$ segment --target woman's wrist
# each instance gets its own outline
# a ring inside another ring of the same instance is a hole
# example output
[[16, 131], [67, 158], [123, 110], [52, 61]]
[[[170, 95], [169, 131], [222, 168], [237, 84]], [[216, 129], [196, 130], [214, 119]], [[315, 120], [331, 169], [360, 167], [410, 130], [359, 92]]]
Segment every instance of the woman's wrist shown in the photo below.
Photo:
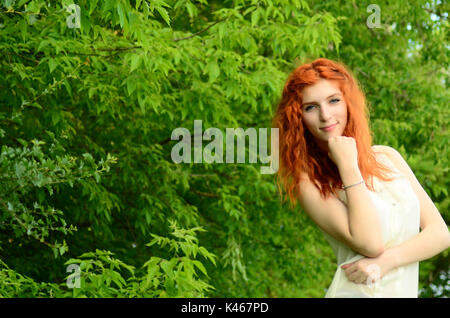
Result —
[[363, 180], [361, 173], [358, 166], [356, 165], [350, 165], [339, 169], [340, 175], [344, 186], [348, 186], [354, 184]]
[[381, 253], [380, 260], [388, 271], [393, 270], [399, 267], [400, 265], [397, 253], [396, 253], [394, 248], [388, 248], [390, 249], [386, 249], [382, 254]]

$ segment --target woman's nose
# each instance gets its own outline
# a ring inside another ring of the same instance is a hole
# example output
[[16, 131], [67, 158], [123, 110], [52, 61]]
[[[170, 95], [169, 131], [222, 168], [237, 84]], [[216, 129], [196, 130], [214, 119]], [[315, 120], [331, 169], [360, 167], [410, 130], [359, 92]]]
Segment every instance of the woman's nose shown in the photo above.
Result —
[[327, 122], [330, 117], [330, 113], [329, 109], [325, 106], [321, 106], [320, 109], [319, 115], [321, 120]]

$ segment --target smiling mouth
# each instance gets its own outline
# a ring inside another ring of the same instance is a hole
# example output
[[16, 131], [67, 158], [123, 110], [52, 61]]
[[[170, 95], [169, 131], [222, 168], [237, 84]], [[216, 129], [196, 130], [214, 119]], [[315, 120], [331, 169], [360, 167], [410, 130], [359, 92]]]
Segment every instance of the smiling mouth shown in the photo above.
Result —
[[319, 128], [321, 129], [328, 129], [333, 127], [338, 124], [336, 123], [329, 126]]

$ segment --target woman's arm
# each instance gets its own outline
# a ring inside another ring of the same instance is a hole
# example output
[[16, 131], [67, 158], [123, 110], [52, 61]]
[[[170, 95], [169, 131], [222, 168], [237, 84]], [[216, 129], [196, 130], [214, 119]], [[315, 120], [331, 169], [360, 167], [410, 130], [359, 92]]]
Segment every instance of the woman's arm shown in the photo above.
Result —
[[422, 231], [407, 241], [397, 246], [385, 250], [382, 255], [376, 258], [368, 258], [343, 266], [345, 272], [351, 281], [362, 283], [366, 282], [369, 274], [367, 269], [369, 264], [375, 264], [379, 266], [380, 274], [380, 278], [393, 269], [430, 258], [438, 254], [450, 246], [450, 234], [446, 224], [436, 207], [416, 178], [414, 174], [406, 162], [402, 157], [394, 148], [383, 146], [381, 147], [397, 169], [401, 171], [408, 179], [412, 187], [420, 202], [420, 226]]
[[398, 151], [391, 147], [383, 146], [382, 148], [386, 154], [391, 160], [395, 167], [403, 173], [408, 179], [420, 203], [420, 222], [421, 232], [409, 240], [395, 247], [388, 249], [385, 257], [392, 260], [395, 268], [407, 265], [414, 262], [425, 260], [434, 256], [446, 249], [450, 246], [450, 234], [446, 224], [438, 210], [426, 192], [420, 184], [411, 169]]
[[[371, 257], [379, 256], [384, 250], [382, 236], [382, 226], [376, 209], [371, 199], [369, 191], [364, 183], [347, 189], [346, 192], [348, 211], [348, 226], [350, 234], [357, 241], [364, 242], [364, 249], [367, 251], [365, 255]], [[354, 166], [339, 168], [342, 182], [346, 185], [354, 184], [363, 179], [357, 164], [354, 165]]]
[[379, 256], [375, 258], [364, 258], [350, 264], [343, 265], [342, 268], [350, 281], [357, 283], [367, 284], [372, 283], [381, 278], [393, 269], [430, 258], [438, 254], [446, 249], [450, 246], [450, 236], [447, 229], [447, 233], [443, 232], [442, 229], [432, 225], [429, 225], [418, 234], [407, 241], [397, 246], [387, 249]]
[[[362, 183], [346, 189], [347, 205], [334, 196], [323, 198], [315, 185], [309, 178], [307, 174], [303, 173], [299, 185], [298, 197], [302, 208], [308, 215], [321, 229], [359, 254], [371, 257], [380, 256], [384, 250], [383, 246], [381, 222], [375, 206], [366, 185]], [[337, 166], [343, 183], [347, 186], [360, 182], [363, 178], [358, 166], [356, 142], [352, 137], [339, 136], [329, 138], [328, 142], [329, 148], [329, 156]]]

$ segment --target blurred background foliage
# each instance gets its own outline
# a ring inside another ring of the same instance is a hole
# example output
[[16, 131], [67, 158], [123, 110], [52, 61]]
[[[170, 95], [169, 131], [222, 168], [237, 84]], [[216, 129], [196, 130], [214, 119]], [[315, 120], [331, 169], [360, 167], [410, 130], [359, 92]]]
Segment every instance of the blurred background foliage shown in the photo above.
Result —
[[[171, 131], [180, 126], [192, 131], [194, 118], [202, 120], [203, 130], [214, 126], [224, 132], [226, 127], [268, 128], [288, 73], [302, 62], [320, 57], [338, 60], [348, 65], [364, 89], [369, 104], [374, 143], [388, 145], [400, 151], [448, 224], [449, 220], [448, 77], [448, 3], [444, 1], [377, 1], [375, 10], [369, 7], [372, 1], [241, 0], [227, 1], [162, 0], [60, 1], [0, 0], [0, 263], [0, 297], [323, 297], [336, 269], [334, 254], [320, 232], [302, 211], [281, 203], [273, 175], [261, 175], [258, 164], [175, 164], [171, 158]], [[449, 257], [447, 251], [420, 263], [420, 297], [449, 297]], [[74, 282], [79, 274], [82, 288], [69, 288], [67, 281]], [[66, 271], [72, 263], [78, 265], [79, 272]], [[379, 26], [373, 18], [376, 11], [379, 15]]]

